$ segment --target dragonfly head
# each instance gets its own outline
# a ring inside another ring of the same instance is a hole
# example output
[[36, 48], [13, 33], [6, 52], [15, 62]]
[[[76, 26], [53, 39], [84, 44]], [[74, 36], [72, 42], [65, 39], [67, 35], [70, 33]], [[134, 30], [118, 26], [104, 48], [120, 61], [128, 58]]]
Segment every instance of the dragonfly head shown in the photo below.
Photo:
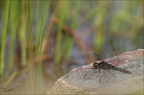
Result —
[[93, 68], [96, 69], [100, 66], [98, 65], [99, 63], [98, 62], [94, 62], [93, 64]]

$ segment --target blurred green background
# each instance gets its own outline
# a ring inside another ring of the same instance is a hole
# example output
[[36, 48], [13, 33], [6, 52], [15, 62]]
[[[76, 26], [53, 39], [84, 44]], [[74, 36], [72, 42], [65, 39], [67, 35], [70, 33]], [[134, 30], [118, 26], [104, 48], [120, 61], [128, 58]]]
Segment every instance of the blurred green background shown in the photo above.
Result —
[[80, 0], [76, 1], [68, 0], [61, 1], [55, 0], [20, 0], [4, 0], [0, 2], [0, 55], [0, 86], [8, 89], [13, 88], [15, 89], [9, 93], [27, 94], [32, 93], [41, 93], [50, 88], [53, 83], [59, 78], [63, 75], [67, 73], [74, 68], [88, 64], [96, 60], [94, 57], [93, 52], [95, 52], [100, 56], [104, 58], [111, 57], [113, 56], [113, 51], [114, 47], [117, 50], [118, 54], [126, 51], [130, 51], [138, 49], [143, 48], [144, 25], [143, 21], [144, 13], [144, 1], [140, 0], [96, 0], [86, 1]]

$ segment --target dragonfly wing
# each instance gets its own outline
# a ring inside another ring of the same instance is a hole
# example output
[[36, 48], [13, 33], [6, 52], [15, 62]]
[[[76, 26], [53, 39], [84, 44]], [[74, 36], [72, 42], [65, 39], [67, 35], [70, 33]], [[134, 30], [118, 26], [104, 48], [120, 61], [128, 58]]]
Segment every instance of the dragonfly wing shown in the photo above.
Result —
[[88, 71], [89, 70], [87, 70], [84, 75], [84, 79], [86, 80], [89, 79], [87, 80], [92, 79], [98, 77], [99, 73], [98, 69], [92, 69]]
[[99, 80], [100, 84], [108, 84], [114, 82], [115, 78], [115, 72], [114, 74], [113, 70], [102, 70], [102, 73]]

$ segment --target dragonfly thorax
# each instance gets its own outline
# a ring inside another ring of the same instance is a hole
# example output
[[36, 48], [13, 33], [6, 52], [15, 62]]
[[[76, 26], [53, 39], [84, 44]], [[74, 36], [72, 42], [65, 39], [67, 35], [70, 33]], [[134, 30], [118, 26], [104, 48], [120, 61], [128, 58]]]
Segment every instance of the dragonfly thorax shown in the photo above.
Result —
[[102, 61], [101, 62], [97, 62], [93, 63], [93, 66], [96, 70], [97, 68], [100, 69], [107, 70], [112, 68], [113, 66], [112, 65], [107, 63], [108, 62]]

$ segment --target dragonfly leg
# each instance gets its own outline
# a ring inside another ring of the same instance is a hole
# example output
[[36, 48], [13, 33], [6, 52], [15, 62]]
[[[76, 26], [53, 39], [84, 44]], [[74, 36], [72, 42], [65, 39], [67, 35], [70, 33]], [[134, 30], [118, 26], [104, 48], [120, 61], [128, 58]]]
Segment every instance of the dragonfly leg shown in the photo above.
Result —
[[84, 74], [84, 79], [86, 76], [86, 74]]
[[115, 74], [112, 74], [110, 70], [108, 70], [109, 73], [115, 77]]

